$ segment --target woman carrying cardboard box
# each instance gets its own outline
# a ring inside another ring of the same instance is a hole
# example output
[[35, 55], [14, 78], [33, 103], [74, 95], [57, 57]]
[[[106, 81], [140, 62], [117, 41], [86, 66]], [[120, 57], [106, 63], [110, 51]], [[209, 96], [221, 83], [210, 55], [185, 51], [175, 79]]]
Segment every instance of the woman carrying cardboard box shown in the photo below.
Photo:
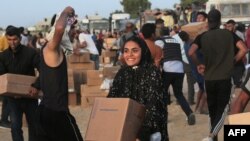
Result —
[[145, 105], [146, 109], [146, 113], [144, 119], [141, 129], [138, 134], [138, 139], [141, 141], [148, 141], [152, 138], [156, 136], [160, 137], [162, 141], [168, 141], [167, 120], [167, 111], [166, 107], [167, 105], [163, 100], [163, 90], [160, 70], [154, 65], [150, 52], [145, 42], [141, 39], [135, 36], [127, 39], [122, 49], [122, 53], [126, 64], [118, 72], [114, 78], [113, 85], [110, 90], [108, 97], [119, 97], [130, 98], [136, 101], [141, 104]]

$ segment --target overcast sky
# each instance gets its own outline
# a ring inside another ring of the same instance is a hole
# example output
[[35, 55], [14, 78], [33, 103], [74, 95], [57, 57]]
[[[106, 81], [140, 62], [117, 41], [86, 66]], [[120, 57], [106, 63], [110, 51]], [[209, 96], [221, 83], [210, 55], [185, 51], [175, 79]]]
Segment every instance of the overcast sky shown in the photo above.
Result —
[[[122, 6], [120, 4], [120, 0], [1, 0], [0, 8], [1, 12], [0, 17], [0, 27], [5, 28], [7, 25], [22, 26], [26, 27], [31, 26], [42, 20], [46, 17], [52, 17], [52, 15], [61, 11], [67, 6], [72, 6], [75, 10], [77, 15], [81, 18], [87, 15], [93, 15], [97, 13], [102, 16], [108, 18], [109, 14], [110, 13], [116, 10], [122, 10]], [[168, 8], [173, 8], [173, 5], [180, 2], [180, 0], [149, 0], [152, 4], [151, 9], [158, 8], [163, 9]]]

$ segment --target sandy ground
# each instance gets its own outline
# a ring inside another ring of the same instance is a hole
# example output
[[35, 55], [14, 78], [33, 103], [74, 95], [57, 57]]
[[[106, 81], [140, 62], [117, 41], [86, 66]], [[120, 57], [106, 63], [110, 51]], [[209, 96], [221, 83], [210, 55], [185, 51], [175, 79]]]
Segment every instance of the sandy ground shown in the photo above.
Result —
[[[206, 115], [196, 114], [196, 124], [192, 126], [189, 126], [186, 121], [186, 118], [183, 111], [181, 110], [180, 106], [175, 104], [176, 103], [173, 103], [168, 107], [169, 111], [169, 117], [168, 128], [170, 139], [170, 141], [201, 141], [206, 135], [207, 137], [208, 129], [208, 116]], [[71, 112], [75, 117], [77, 121], [77, 123], [81, 131], [83, 137], [85, 136], [86, 128], [88, 123], [89, 117], [91, 110], [91, 108], [87, 108], [83, 109], [82, 107], [78, 106], [74, 107], [70, 107]], [[10, 129], [0, 129], [0, 141], [11, 141], [11, 138]], [[27, 136], [27, 127], [23, 127], [25, 141], [28, 141]], [[224, 140], [223, 139], [223, 129], [222, 129], [219, 135], [219, 137], [220, 141]]]
[[[195, 114], [196, 116], [196, 124], [192, 126], [187, 125], [186, 117], [184, 113], [181, 109], [179, 105], [176, 104], [176, 102], [173, 102], [168, 108], [169, 113], [168, 128], [169, 133], [170, 141], [200, 141], [205, 137], [208, 135], [208, 128], [209, 130], [208, 121], [208, 115], [200, 114]], [[70, 109], [71, 113], [75, 116], [77, 123], [81, 131], [83, 138], [85, 134], [90, 114], [91, 110], [91, 107], [87, 108], [83, 108], [80, 106], [73, 106], [75, 107], [70, 107]], [[10, 129], [1, 129], [0, 127], [0, 141], [9, 141], [13, 140], [11, 138]], [[23, 127], [25, 141], [28, 141], [27, 136], [27, 127]], [[223, 128], [222, 128], [219, 134], [219, 141], [223, 141]], [[186, 94], [187, 93], [186, 88], [186, 84], [184, 87], [184, 94]], [[192, 109], [194, 109], [194, 106], [192, 106]], [[227, 122], [227, 118], [225, 122], [226, 124]], [[174, 96], [171, 97], [174, 99]]]

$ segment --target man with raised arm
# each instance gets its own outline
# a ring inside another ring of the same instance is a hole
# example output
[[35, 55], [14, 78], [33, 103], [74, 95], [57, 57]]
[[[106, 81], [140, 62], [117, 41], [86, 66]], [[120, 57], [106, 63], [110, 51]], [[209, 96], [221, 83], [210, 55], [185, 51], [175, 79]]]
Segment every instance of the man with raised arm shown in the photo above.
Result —
[[68, 37], [68, 33], [65, 31], [66, 26], [70, 26], [69, 22], [74, 16], [74, 9], [71, 7], [66, 7], [62, 12], [60, 16], [55, 25], [55, 31], [52, 39], [48, 41], [47, 45], [41, 50], [41, 62], [40, 66], [41, 68], [40, 75], [41, 85], [41, 89], [43, 92], [43, 97], [36, 114], [37, 116], [37, 140], [42, 141], [54, 141], [58, 140], [63, 141], [83, 141], [81, 134], [77, 125], [75, 119], [70, 113], [68, 106], [68, 88], [67, 71], [67, 67], [66, 58], [61, 47], [64, 43], [66, 38]]

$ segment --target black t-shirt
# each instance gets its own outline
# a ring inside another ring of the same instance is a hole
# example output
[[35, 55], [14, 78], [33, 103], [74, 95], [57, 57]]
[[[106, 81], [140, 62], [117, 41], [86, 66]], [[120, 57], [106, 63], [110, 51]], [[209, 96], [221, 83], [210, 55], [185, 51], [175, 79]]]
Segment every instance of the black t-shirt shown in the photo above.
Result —
[[[239, 50], [236, 46], [236, 45], [238, 41], [242, 41], [242, 40], [238, 35], [233, 32], [232, 33], [234, 41], [235, 49], [234, 47], [235, 51], [235, 53], [236, 55]], [[205, 32], [197, 36], [193, 42], [193, 43], [198, 45], [199, 49], [201, 46], [201, 38], [204, 33], [207, 33]]]
[[193, 43], [198, 45], [199, 49], [204, 56], [204, 63], [206, 67], [205, 73], [204, 78], [205, 76], [205, 80], [219, 80], [230, 79], [232, 73], [234, 62], [235, 48], [235, 44], [238, 42], [236, 37], [229, 31], [224, 29], [213, 29], [215, 30], [210, 30], [200, 35], [195, 39]]

